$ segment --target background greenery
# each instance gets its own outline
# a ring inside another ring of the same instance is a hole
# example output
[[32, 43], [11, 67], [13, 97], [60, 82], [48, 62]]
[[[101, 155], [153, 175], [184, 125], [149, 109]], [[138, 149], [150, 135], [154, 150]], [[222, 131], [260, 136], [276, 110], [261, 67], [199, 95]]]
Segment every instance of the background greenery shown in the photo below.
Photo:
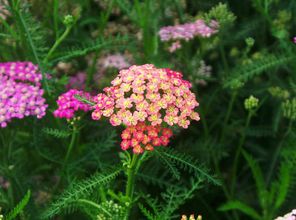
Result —
[[[63, 92], [70, 76], [82, 70], [87, 73], [87, 90], [99, 92], [117, 74], [117, 70], [109, 70], [99, 82], [92, 79], [96, 72], [96, 61], [102, 54], [115, 53], [129, 53], [132, 57], [132, 64], [154, 63], [157, 67], [168, 67], [182, 72], [185, 78], [191, 80], [200, 105], [198, 109], [202, 121], [192, 123], [188, 130], [175, 129], [175, 135], [168, 150], [155, 152], [145, 162], [137, 177], [136, 188], [138, 198], [129, 219], [180, 219], [181, 214], [202, 214], [204, 219], [273, 219], [296, 207], [295, 187], [296, 143], [295, 125], [296, 109], [295, 91], [296, 87], [296, 47], [292, 39], [295, 34], [296, 1], [264, 0], [227, 1], [203, 0], [117, 0], [103, 1], [81, 0], [49, 0], [45, 1], [31, 0], [9, 0], [10, 17], [0, 20], [0, 61], [31, 61], [39, 66], [42, 72], [50, 74], [51, 78], [44, 81], [43, 86], [49, 106], [46, 117], [40, 120], [29, 118], [14, 121], [0, 131], [0, 175], [11, 184], [8, 188], [0, 187], [0, 205], [6, 219], [13, 219], [17, 213], [20, 219], [39, 219], [57, 215], [59, 219], [99, 219], [97, 209], [83, 200], [96, 202], [100, 209], [112, 210], [112, 219], [121, 219], [115, 213], [114, 204], [104, 203], [101, 191], [112, 189], [117, 192], [122, 190], [125, 180], [124, 176], [111, 166], [127, 160], [119, 146], [121, 128], [114, 128], [105, 121], [91, 121], [89, 115], [83, 115], [81, 120], [73, 126], [66, 121], [54, 118], [52, 113], [56, 108], [55, 100]], [[159, 40], [158, 30], [164, 26], [193, 21], [198, 18], [216, 19], [220, 24], [218, 33], [210, 38], [182, 42], [183, 47], [172, 54], [167, 51], [167, 45]], [[212, 67], [212, 76], [204, 78], [197, 74], [202, 60]], [[72, 70], [63, 74], [56, 67], [60, 61], [71, 63]], [[250, 109], [246, 109], [244, 103], [252, 95], [259, 99], [259, 104]], [[75, 133], [74, 148], [67, 163], [63, 163], [70, 141]], [[73, 15], [74, 20], [64, 24], [64, 15]], [[198, 78], [207, 81], [206, 87], [195, 83]], [[115, 200], [119, 194], [109, 191], [107, 196]], [[204, 172], [212, 174], [207, 177]], [[15, 211], [8, 214], [14, 207]]]

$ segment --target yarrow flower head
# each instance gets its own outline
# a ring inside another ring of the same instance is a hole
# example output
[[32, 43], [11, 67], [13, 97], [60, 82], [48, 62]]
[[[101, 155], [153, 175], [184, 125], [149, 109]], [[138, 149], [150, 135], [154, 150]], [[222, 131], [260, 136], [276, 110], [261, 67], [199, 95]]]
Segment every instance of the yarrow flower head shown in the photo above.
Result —
[[280, 217], [278, 217], [274, 220], [296, 220], [296, 209], [293, 210], [289, 213], [284, 216]]
[[93, 120], [98, 120], [102, 116], [109, 117], [112, 125], [117, 126], [123, 123], [127, 126], [137, 125], [140, 122], [145, 122], [153, 126], [159, 125], [165, 123], [170, 126], [175, 125], [185, 128], [190, 124], [190, 119], [199, 121], [199, 113], [194, 111], [199, 104], [196, 100], [195, 94], [190, 91], [191, 85], [188, 81], [182, 79], [182, 74], [169, 69], [159, 69], [150, 64], [139, 66], [131, 66], [129, 69], [121, 70], [118, 76], [112, 82], [112, 86], [104, 89], [104, 93], [98, 94], [94, 101], [96, 102], [95, 109], [92, 114]]
[[58, 107], [58, 109], [54, 111], [54, 116], [59, 118], [63, 118], [70, 119], [74, 117], [75, 113], [76, 112], [80, 110], [86, 112], [91, 110], [92, 106], [83, 102], [79, 100], [74, 96], [79, 96], [91, 101], [93, 98], [89, 93], [73, 89], [72, 89], [67, 92], [60, 95], [57, 101]]
[[156, 147], [161, 146], [167, 146], [169, 142], [170, 137], [173, 135], [172, 130], [168, 128], [163, 128], [160, 126], [155, 126], [147, 125], [143, 122], [139, 122], [136, 126], [130, 126], [125, 129], [122, 133], [121, 135], [122, 139], [121, 146], [122, 150], [126, 150], [130, 148], [132, 148], [135, 154], [139, 154], [144, 152], [144, 150], [151, 151]]
[[37, 116], [37, 118], [42, 118], [46, 113], [47, 104], [45, 104], [45, 100], [43, 97], [44, 92], [41, 87], [42, 74], [38, 71], [38, 67], [30, 62], [8, 62], [6, 63], [0, 63], [0, 127], [6, 127], [8, 122], [10, 122], [12, 118], [17, 118], [21, 119], [28, 115]]
[[179, 25], [162, 27], [159, 32], [159, 35], [161, 39], [161, 41], [166, 42], [173, 42], [169, 49], [170, 52], [174, 52], [177, 49], [181, 47], [179, 40], [183, 40], [188, 41], [198, 36], [203, 37], [209, 37], [218, 32], [218, 22], [214, 20], [212, 20], [208, 26], [203, 19], [199, 19], [195, 21], [196, 22], [181, 24]]

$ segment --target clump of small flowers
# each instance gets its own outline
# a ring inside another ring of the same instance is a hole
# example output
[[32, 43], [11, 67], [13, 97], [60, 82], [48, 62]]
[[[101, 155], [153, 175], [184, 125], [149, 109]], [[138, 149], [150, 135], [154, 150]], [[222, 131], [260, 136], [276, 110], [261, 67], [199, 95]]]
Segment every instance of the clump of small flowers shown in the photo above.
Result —
[[72, 63], [66, 62], [58, 62], [58, 63], [55, 68], [56, 71], [60, 73], [68, 73], [72, 71], [73, 67]]
[[296, 36], [294, 38], [293, 36], [293, 41], [296, 45]]
[[274, 220], [296, 220], [296, 209], [293, 210], [289, 213], [284, 216], [280, 217], [278, 217]]
[[206, 78], [206, 79], [211, 77], [212, 73], [212, 67], [210, 65], [206, 65], [205, 61], [203, 60], [201, 60], [200, 63], [200, 65], [197, 72], [196, 76], [197, 80], [196, 78], [195, 82], [200, 85], [205, 86], [207, 85], [207, 82], [203, 79]]
[[54, 111], [54, 116], [59, 118], [63, 118], [70, 119], [74, 117], [75, 113], [76, 112], [80, 110], [86, 112], [90, 111], [92, 108], [92, 106], [77, 99], [77, 96], [82, 97], [87, 100], [92, 100], [93, 98], [89, 93], [73, 89], [72, 89], [67, 92], [60, 95], [57, 101], [58, 107], [58, 109]]
[[249, 98], [245, 99], [244, 105], [246, 110], [250, 111], [256, 109], [258, 107], [259, 103], [259, 99], [254, 97], [252, 94]]
[[121, 54], [117, 53], [118, 54], [110, 54], [106, 56], [102, 57], [98, 60], [98, 64], [100, 68], [104, 69], [104, 70], [108, 68], [114, 68], [120, 70], [126, 68], [130, 66], [130, 64], [127, 60], [126, 57]]
[[137, 123], [146, 121], [153, 126], [159, 125], [164, 122], [169, 126], [176, 125], [187, 128], [190, 123], [190, 119], [199, 121], [199, 114], [193, 110], [199, 105], [196, 99], [195, 94], [190, 91], [191, 85], [188, 81], [182, 79], [182, 74], [168, 69], [159, 69], [150, 64], [140, 66], [131, 66], [129, 69], [121, 70], [118, 76], [112, 82], [112, 86], [104, 89], [104, 93], [98, 94], [94, 101], [96, 102], [95, 109], [92, 114], [93, 120], [99, 120], [101, 116], [110, 117], [110, 122], [113, 126], [117, 126], [123, 123], [128, 126], [137, 125]]
[[177, 43], [181, 40], [189, 41], [190, 40], [198, 36], [203, 37], [209, 37], [218, 32], [218, 22], [214, 20], [210, 21], [209, 25], [206, 24], [204, 20], [200, 19], [199, 19], [194, 22], [176, 25], [174, 26], [170, 26], [162, 27], [159, 32], [159, 35], [161, 39], [161, 41], [166, 42], [172, 42], [172, 44], [170, 47], [169, 51], [172, 52], [181, 47], [180, 43]]
[[[109, 70], [114, 71], [114, 69], [119, 70], [127, 68], [131, 65], [130, 63], [132, 60], [132, 55], [127, 52], [123, 53], [125, 54], [118, 53], [114, 54], [106, 54], [101, 56], [96, 62], [96, 69], [97, 71], [95, 75], [94, 76], [94, 80], [97, 82], [103, 80], [103, 78], [108, 72]], [[91, 55], [88, 59], [89, 66], [90, 65], [92, 65], [92, 57]]]
[[172, 53], [178, 49], [180, 49], [182, 47], [180, 41], [176, 41], [175, 43], [174, 41], [168, 49], [169, 52]]
[[192, 213], [189, 217], [189, 219], [186, 215], [182, 215], [181, 220], [202, 220], [202, 216], [200, 215], [197, 216], [199, 217], [195, 218], [195, 217]]
[[70, 77], [69, 82], [66, 86], [66, 89], [72, 89], [83, 90], [85, 89], [86, 77], [86, 73], [84, 72], [80, 72], [75, 75]]
[[285, 117], [291, 120], [296, 120], [296, 98], [294, 98], [290, 100], [286, 100], [282, 105], [282, 108], [284, 117]]
[[[111, 200], [110, 200], [101, 204], [102, 210], [107, 210], [104, 212], [99, 212], [101, 213], [97, 215], [97, 220], [101, 220], [118, 219], [124, 219], [125, 212], [125, 208], [124, 208], [120, 205]], [[107, 213], [110, 215], [106, 216], [106, 214]]]
[[243, 82], [239, 80], [235, 79], [233, 80], [232, 80], [230, 85], [230, 89], [235, 90], [237, 90], [243, 87], [244, 86], [244, 82]]
[[52, 195], [51, 194], [47, 192], [42, 190], [38, 190], [34, 195], [34, 200], [37, 205], [43, 205], [47, 203], [52, 197]]
[[[0, 0], [0, 18], [4, 20], [8, 17], [7, 16], [11, 15], [10, 14], [6, 7], [7, 7], [8, 3], [7, 0]], [[1, 24], [1, 19], [0, 22]]]
[[285, 99], [289, 98], [290, 94], [289, 91], [288, 91], [277, 86], [275, 87], [270, 87], [268, 90], [270, 94], [274, 97], [281, 99]]
[[167, 146], [169, 142], [170, 137], [173, 135], [172, 130], [168, 128], [164, 128], [160, 126], [155, 126], [147, 125], [144, 123], [139, 123], [135, 126], [130, 126], [125, 129], [122, 133], [121, 136], [122, 140], [121, 145], [122, 150], [126, 150], [130, 148], [132, 148], [134, 153], [139, 154], [144, 152], [144, 150], [151, 151], [156, 147], [161, 146]]
[[42, 118], [46, 113], [47, 104], [45, 104], [45, 100], [43, 97], [44, 92], [41, 87], [42, 74], [38, 71], [38, 67], [30, 62], [8, 62], [6, 63], [0, 63], [0, 127], [6, 127], [8, 122], [10, 122], [13, 118], [17, 118], [21, 119], [28, 115], [37, 116], [38, 119]]

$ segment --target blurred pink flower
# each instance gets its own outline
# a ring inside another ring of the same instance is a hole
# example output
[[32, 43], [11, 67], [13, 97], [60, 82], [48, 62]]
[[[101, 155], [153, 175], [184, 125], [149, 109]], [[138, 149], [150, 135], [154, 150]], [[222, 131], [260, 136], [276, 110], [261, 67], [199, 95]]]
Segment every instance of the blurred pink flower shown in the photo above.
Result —
[[177, 40], [183, 40], [188, 41], [198, 36], [203, 37], [209, 37], [216, 33], [217, 33], [218, 29], [219, 26], [217, 21], [212, 20], [208, 26], [202, 19], [199, 19], [195, 21], [196, 22], [181, 24], [179, 25], [162, 27], [159, 32], [160, 37], [162, 42], [166, 42], [170, 41], [174, 43], [170, 46], [170, 47], [169, 51], [172, 52], [181, 47], [180, 43], [176, 43], [179, 41]]
[[[7, 7], [8, 3], [8, 1], [6, 0], [0, 0], [0, 18], [4, 20], [6, 20], [6, 19], [10, 14], [6, 7]], [[0, 22], [1, 24], [1, 20]]]
[[86, 73], [82, 72], [80, 72], [75, 75], [70, 77], [69, 82], [66, 86], [66, 88], [67, 90], [72, 89], [84, 90], [85, 89], [86, 77]]

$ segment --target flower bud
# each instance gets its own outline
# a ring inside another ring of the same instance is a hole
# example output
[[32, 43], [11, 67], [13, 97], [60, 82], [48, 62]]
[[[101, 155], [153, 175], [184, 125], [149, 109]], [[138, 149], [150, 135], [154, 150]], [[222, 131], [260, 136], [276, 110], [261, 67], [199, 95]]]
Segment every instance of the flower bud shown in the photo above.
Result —
[[250, 37], [245, 40], [245, 41], [248, 47], [252, 47], [254, 45], [255, 41], [253, 38]]
[[64, 18], [63, 22], [65, 26], [72, 26], [74, 23], [74, 17], [71, 15], [66, 15]]
[[296, 98], [291, 99], [293, 100], [288, 100], [283, 103], [282, 106], [283, 113], [284, 117], [285, 117], [291, 120], [296, 120]]
[[255, 97], [254, 97], [252, 94], [249, 98], [245, 99], [244, 105], [246, 110], [251, 111], [249, 110], [253, 110], [258, 107], [259, 101], [259, 99]]

